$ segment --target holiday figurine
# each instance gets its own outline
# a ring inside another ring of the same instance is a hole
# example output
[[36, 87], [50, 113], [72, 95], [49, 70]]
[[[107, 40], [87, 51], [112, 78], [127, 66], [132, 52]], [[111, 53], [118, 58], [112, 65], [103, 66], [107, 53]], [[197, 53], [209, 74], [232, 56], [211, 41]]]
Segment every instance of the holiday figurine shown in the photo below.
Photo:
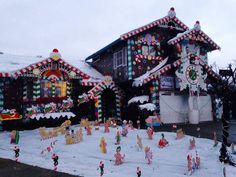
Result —
[[190, 144], [189, 149], [191, 150], [195, 148], [196, 147], [195, 142], [194, 136], [191, 141], [191, 138], [190, 140]]
[[147, 131], [148, 137], [151, 141], [153, 138], [153, 128], [152, 127], [148, 127]]
[[216, 147], [218, 144], [216, 132], [214, 130], [213, 135], [214, 144], [213, 147]]
[[78, 140], [80, 143], [83, 139], [83, 131], [81, 126], [78, 131], [77, 129], [76, 135], [78, 139]]
[[200, 158], [196, 150], [196, 169], [199, 169], [200, 167]]
[[192, 173], [192, 156], [190, 155], [187, 156], [188, 166], [188, 175], [191, 175]]
[[18, 146], [14, 146], [14, 149], [13, 149], [15, 153], [15, 161], [18, 162], [19, 158], [19, 154], [20, 150]]
[[104, 172], [104, 165], [103, 161], [100, 161], [99, 165], [100, 171], [100, 176], [103, 176]]
[[137, 128], [140, 129], [141, 128], [141, 124], [140, 120], [137, 120]]
[[162, 138], [159, 140], [158, 145], [159, 148], [164, 148], [167, 144], [168, 146], [168, 142], [165, 138], [163, 133], [161, 134]]
[[122, 136], [126, 137], [128, 133], [128, 129], [127, 122], [126, 120], [123, 121], [122, 130], [122, 134], [121, 132]]
[[120, 154], [121, 148], [119, 145], [116, 150], [116, 154], [114, 155], [115, 159], [115, 165], [121, 165], [123, 162], [123, 160], [125, 156], [125, 154], [122, 156], [121, 152]]
[[51, 158], [53, 159], [54, 163], [54, 171], [57, 171], [58, 159], [60, 158], [54, 153]]
[[101, 152], [103, 153], [107, 153], [107, 148], [106, 150], [107, 143], [106, 145], [105, 138], [103, 137], [101, 137], [100, 142], [100, 146], [99, 144]]
[[146, 146], [148, 147], [145, 147], [145, 159], [149, 160], [148, 161], [148, 164], [151, 164], [152, 162], [152, 155], [153, 157], [152, 152], [150, 148], [151, 147]]
[[133, 124], [133, 123], [130, 119], [128, 122], [129, 125], [128, 126], [132, 131], [134, 129]]
[[15, 130], [14, 129], [11, 133], [11, 139], [10, 143], [13, 144], [18, 144], [19, 142], [20, 134], [19, 136], [19, 131]]
[[141, 171], [139, 167], [138, 166], [136, 171], [137, 177], [141, 177]]
[[104, 125], [105, 130], [104, 131], [105, 133], [109, 133], [110, 132], [109, 127], [109, 123], [107, 122], [105, 122]]
[[90, 125], [89, 125], [86, 127], [87, 135], [91, 135], [92, 134]]
[[120, 134], [120, 133], [121, 132], [117, 131], [116, 140], [116, 144], [115, 142], [116, 146], [118, 144], [120, 144], [121, 139]]
[[137, 140], [138, 150], [142, 150], [143, 148], [143, 146], [141, 136], [140, 138], [138, 134], [137, 136]]

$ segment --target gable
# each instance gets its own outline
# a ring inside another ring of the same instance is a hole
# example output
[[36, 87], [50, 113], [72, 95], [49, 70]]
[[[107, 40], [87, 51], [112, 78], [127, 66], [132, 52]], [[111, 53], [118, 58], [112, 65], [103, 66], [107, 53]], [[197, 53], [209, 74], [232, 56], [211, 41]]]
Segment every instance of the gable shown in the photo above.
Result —
[[172, 7], [168, 13], [168, 15], [162, 18], [148, 24], [133, 30], [120, 36], [120, 37], [122, 40], [126, 40], [133, 36], [148, 30], [155, 27], [166, 28], [174, 29], [182, 31], [188, 30], [188, 27], [176, 17], [176, 14], [174, 8]]
[[169, 40], [168, 43], [169, 44], [173, 45], [186, 39], [194, 41], [202, 42], [206, 44], [210, 47], [210, 51], [218, 49], [219, 50], [220, 48], [212, 39], [201, 30], [199, 21], [197, 21], [193, 29], [185, 31], [186, 32], [180, 33], [175, 37]]

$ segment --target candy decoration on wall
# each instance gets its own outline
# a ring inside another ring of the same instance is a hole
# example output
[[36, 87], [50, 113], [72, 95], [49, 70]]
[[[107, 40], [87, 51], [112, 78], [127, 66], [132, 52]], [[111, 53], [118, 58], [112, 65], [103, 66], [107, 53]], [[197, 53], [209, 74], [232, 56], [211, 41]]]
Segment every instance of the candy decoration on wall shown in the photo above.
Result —
[[71, 95], [71, 85], [70, 81], [67, 81], [66, 84], [67, 93], [67, 97], [70, 97]]
[[23, 83], [23, 99], [24, 101], [27, 100], [27, 80], [24, 80]]
[[152, 86], [150, 91], [151, 95], [151, 99], [152, 103], [156, 105], [157, 107], [157, 111], [158, 115], [160, 113], [159, 104], [159, 86], [158, 79], [157, 81], [156, 79], [152, 81], [153, 88]]
[[55, 90], [56, 90], [55, 86], [55, 82], [52, 82], [52, 97], [55, 97]]
[[128, 79], [131, 80], [132, 78], [132, 64], [131, 51], [131, 47], [132, 43], [131, 45], [131, 40], [128, 40], [127, 43], [127, 50], [128, 64]]
[[33, 85], [34, 83], [33, 88], [33, 98], [35, 102], [40, 96], [40, 82], [41, 81], [38, 80], [34, 81]]

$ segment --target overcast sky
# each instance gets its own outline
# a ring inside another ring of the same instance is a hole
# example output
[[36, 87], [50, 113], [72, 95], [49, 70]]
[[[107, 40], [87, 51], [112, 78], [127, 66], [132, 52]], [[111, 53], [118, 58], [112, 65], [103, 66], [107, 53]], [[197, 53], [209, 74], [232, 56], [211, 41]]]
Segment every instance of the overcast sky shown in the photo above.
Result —
[[216, 61], [217, 65], [224, 66], [236, 59], [235, 51], [236, 27], [236, 19], [235, 15], [236, 5], [236, 0], [0, 0], [0, 51], [6, 53], [22, 55], [41, 55], [47, 58], [53, 48], [58, 48], [61, 53], [63, 59], [69, 58], [72, 59], [83, 59], [120, 37], [120, 35], [165, 16], [171, 7], [174, 7], [178, 18], [188, 26], [192, 28], [196, 21], [199, 20], [203, 31], [209, 36], [221, 47], [221, 51], [213, 51], [209, 56], [209, 62], [210, 64]]

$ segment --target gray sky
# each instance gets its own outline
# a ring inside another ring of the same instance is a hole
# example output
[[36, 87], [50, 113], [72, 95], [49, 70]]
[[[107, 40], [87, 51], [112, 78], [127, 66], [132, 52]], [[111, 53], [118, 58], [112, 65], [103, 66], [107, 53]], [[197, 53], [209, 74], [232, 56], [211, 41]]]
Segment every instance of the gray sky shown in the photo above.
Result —
[[236, 59], [235, 53], [236, 25], [236, 20], [234, 14], [236, 7], [236, 0], [115, 0], [35, 0], [0, 0], [0, 51], [6, 53], [24, 55], [41, 55], [47, 57], [53, 48], [58, 48], [63, 58], [83, 59], [115, 40], [122, 34], [160, 18], [164, 17], [172, 6], [174, 7], [178, 18], [188, 26], [192, 28], [196, 21], [199, 20], [203, 31], [207, 34], [221, 47], [221, 51], [213, 51], [209, 56], [209, 63], [216, 61], [217, 65], [224, 66]]

